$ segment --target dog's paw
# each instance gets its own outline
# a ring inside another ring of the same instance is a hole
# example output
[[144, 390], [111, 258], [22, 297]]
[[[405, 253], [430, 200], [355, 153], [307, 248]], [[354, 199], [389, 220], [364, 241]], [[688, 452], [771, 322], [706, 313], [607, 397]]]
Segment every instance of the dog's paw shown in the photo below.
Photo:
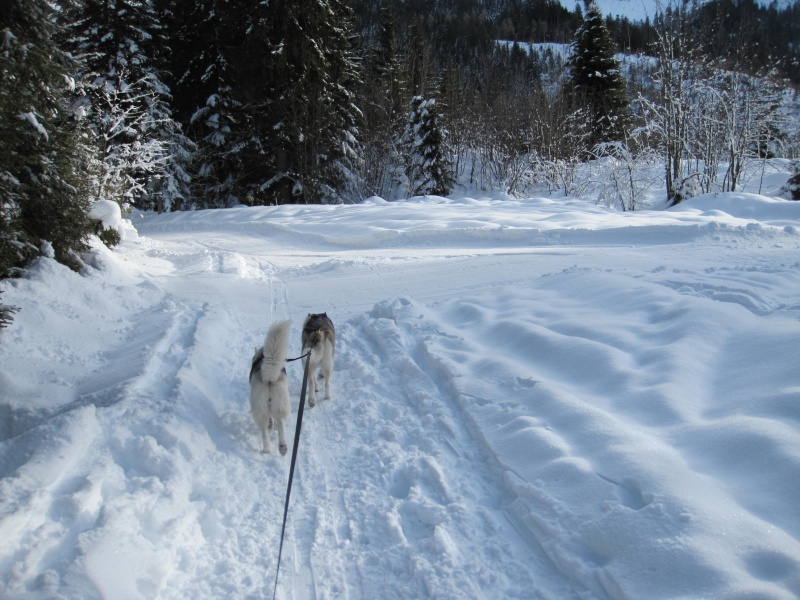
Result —
[[309, 399], [308, 403], [309, 407], [309, 408], [313, 408], [316, 404], [316, 400]]
[[287, 445], [285, 444], [280, 444], [279, 447], [280, 454], [283, 456], [285, 456], [287, 452]]

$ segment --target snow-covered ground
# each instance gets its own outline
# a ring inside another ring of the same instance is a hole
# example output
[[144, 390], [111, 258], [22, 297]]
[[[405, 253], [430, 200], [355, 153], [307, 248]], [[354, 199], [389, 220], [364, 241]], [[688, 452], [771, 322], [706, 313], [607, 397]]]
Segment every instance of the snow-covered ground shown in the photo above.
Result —
[[[428, 198], [347, 206], [286, 206], [135, 216], [122, 246], [112, 252], [99, 247], [84, 275], [42, 258], [22, 279], [2, 282], [4, 303], [22, 307], [0, 339], [0, 596], [11, 599], [268, 598], [272, 596], [289, 456], [263, 455], [247, 405], [249, 361], [272, 319], [290, 317], [294, 328], [290, 356], [299, 354], [300, 325], [307, 312], [327, 311], [338, 326], [333, 398], [306, 410], [277, 596], [282, 599], [462, 598], [629, 599], [794, 599], [800, 589], [800, 203], [743, 193], [695, 198], [674, 209], [622, 213], [577, 199]], [[302, 372], [298, 362], [288, 365], [295, 412]]]

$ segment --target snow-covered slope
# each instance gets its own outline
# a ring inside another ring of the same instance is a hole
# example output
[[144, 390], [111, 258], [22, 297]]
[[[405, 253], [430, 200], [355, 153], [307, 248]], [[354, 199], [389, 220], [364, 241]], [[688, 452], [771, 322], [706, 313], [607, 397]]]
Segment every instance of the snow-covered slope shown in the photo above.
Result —
[[[632, 21], [643, 21], [648, 18], [652, 21], [656, 14], [664, 8], [659, 8], [659, 4], [651, 0], [595, 0], [601, 12], [604, 16], [609, 15], [613, 17], [624, 17]], [[566, 2], [561, 3], [570, 10], [574, 9], [575, 5], [568, 6]], [[663, 2], [660, 6], [664, 7], [668, 4]], [[580, 8], [584, 9], [582, 3]]]
[[[603, 15], [609, 15], [613, 17], [625, 17], [632, 21], [643, 21], [648, 17], [652, 22], [657, 12], [662, 12], [671, 4], [666, 0], [662, 1], [654, 0], [595, 0]], [[785, 8], [798, 0], [777, 0], [775, 5], [779, 8]], [[562, 5], [569, 10], [574, 10], [576, 3], [571, 3], [566, 0], [561, 0]], [[757, 3], [763, 6], [768, 6], [772, 4], [773, 0], [761, 0]], [[583, 2], [580, 2], [581, 7], [583, 10]]]
[[[3, 282], [3, 301], [23, 308], [0, 336], [0, 596], [7, 598], [271, 598], [289, 458], [263, 454], [247, 405], [248, 362], [271, 320], [289, 317], [295, 323], [290, 355], [299, 354], [299, 328], [307, 312], [327, 311], [338, 327], [334, 398], [306, 411], [277, 598], [487, 598], [788, 599], [800, 597], [800, 369], [800, 204], [751, 194], [697, 198], [673, 210], [620, 213], [573, 199], [429, 198], [348, 206], [288, 206], [137, 216], [118, 251], [97, 248], [93, 265], [81, 277], [44, 258], [23, 279]], [[287, 366], [296, 410], [302, 374], [297, 362]]]

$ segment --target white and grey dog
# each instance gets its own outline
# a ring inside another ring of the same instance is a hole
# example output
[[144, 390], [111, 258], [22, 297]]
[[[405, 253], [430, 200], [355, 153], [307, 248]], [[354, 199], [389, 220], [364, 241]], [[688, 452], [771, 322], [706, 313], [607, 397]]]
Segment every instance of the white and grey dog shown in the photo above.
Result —
[[290, 332], [290, 320], [272, 323], [268, 331], [263, 347], [258, 349], [253, 358], [249, 379], [250, 385], [250, 405], [252, 415], [261, 432], [264, 453], [270, 453], [270, 435], [273, 428], [277, 428], [279, 439], [279, 450], [282, 456], [287, 453], [284, 425], [290, 413], [290, 397], [285, 367], [286, 353]]
[[308, 314], [303, 326], [301, 339], [302, 343], [302, 355], [310, 349], [309, 363], [309, 406], [312, 407], [316, 405], [318, 387], [316, 373], [318, 367], [325, 384], [325, 399], [329, 399], [331, 395], [331, 382], [335, 350], [335, 331], [333, 323], [326, 313]]

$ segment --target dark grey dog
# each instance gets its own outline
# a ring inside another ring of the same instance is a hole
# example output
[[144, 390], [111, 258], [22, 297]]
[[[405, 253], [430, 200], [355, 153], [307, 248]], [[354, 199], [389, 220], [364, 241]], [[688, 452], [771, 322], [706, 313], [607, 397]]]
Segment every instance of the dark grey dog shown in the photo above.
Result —
[[316, 372], [318, 367], [325, 383], [325, 399], [329, 399], [331, 395], [331, 382], [335, 349], [335, 329], [332, 322], [325, 312], [318, 314], [308, 314], [303, 326], [302, 335], [302, 354], [310, 349], [309, 361], [309, 406], [313, 407], [316, 403], [316, 394], [318, 390]]

